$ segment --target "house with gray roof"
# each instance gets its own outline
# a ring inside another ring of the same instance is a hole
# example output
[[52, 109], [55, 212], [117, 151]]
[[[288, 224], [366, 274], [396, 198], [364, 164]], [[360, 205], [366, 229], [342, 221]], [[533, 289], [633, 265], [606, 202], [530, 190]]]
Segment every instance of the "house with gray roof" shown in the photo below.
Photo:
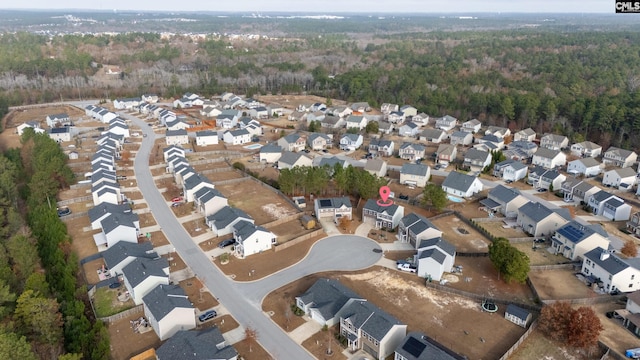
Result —
[[473, 140], [473, 136], [471, 132], [461, 131], [457, 131], [450, 135], [450, 144], [457, 146], [459, 145], [463, 146], [467, 146], [472, 144]]
[[449, 144], [442, 144], [437, 147], [436, 153], [436, 161], [438, 164], [442, 164], [446, 166], [450, 163], [455, 161], [457, 156], [457, 147], [453, 145]]
[[417, 108], [411, 105], [404, 105], [400, 107], [399, 111], [403, 112], [404, 115], [408, 117], [417, 115]]
[[637, 176], [636, 171], [630, 167], [625, 168], [618, 168], [610, 170], [605, 172], [602, 180], [602, 184], [608, 187], [615, 187], [622, 191], [631, 191], [633, 187], [637, 182]]
[[554, 169], [560, 166], [564, 166], [566, 163], [566, 155], [562, 151], [541, 147], [533, 154], [532, 161], [533, 165], [541, 166], [547, 169]]
[[368, 151], [375, 156], [384, 156], [388, 157], [393, 156], [395, 144], [393, 140], [375, 139], [371, 139], [368, 147]]
[[196, 134], [196, 145], [201, 146], [206, 146], [215, 145], [219, 143], [219, 136], [217, 132], [210, 130], [204, 130], [202, 131], [197, 131]]
[[425, 129], [421, 132], [419, 137], [420, 141], [422, 141], [434, 143], [438, 144], [440, 143], [448, 137], [447, 132], [441, 129], [432, 129], [426, 128], [428, 129]]
[[576, 221], [571, 221], [556, 230], [552, 237], [552, 249], [555, 254], [559, 254], [572, 261], [583, 259], [584, 254], [598, 247], [608, 249], [610, 244], [607, 232], [598, 224], [583, 224]]
[[449, 131], [456, 127], [458, 123], [457, 119], [455, 117], [448, 115], [443, 116], [443, 117], [435, 119], [435, 127], [439, 129], [441, 129], [448, 132]]
[[255, 221], [250, 216], [243, 211], [237, 208], [229, 206], [226, 206], [218, 211], [206, 217], [205, 223], [213, 232], [215, 236], [221, 236], [233, 233], [233, 226], [240, 221], [247, 221], [252, 223]]
[[463, 123], [462, 123], [461, 127], [461, 131], [468, 132], [474, 134], [479, 132], [482, 124], [480, 121], [474, 118], [470, 120]]
[[202, 360], [209, 360], [213, 359], [222, 360], [237, 360], [238, 354], [234, 347], [228, 344], [217, 326], [197, 331], [191, 330], [192, 331], [181, 330], [177, 332], [155, 350], [157, 360], [172, 360], [179, 359]]
[[343, 159], [341, 159], [335, 156], [329, 156], [325, 157], [321, 157], [317, 167], [322, 167], [327, 166], [331, 169], [335, 169], [333, 168], [338, 164], [343, 168], [345, 168], [349, 165], [347, 161]]
[[251, 142], [251, 133], [246, 129], [238, 129], [234, 130], [228, 130], [223, 133], [223, 141], [230, 145], [240, 145], [245, 144]]
[[399, 156], [403, 159], [411, 161], [416, 161], [420, 159], [425, 159], [425, 149], [426, 149], [424, 145], [415, 143], [405, 142], [400, 146], [399, 151]]
[[532, 142], [535, 140], [536, 136], [536, 132], [531, 128], [527, 128], [519, 131], [514, 134], [514, 136], [513, 140], [515, 141], [519, 141]]
[[602, 190], [600, 190], [591, 196], [588, 201], [588, 204], [594, 215], [599, 215], [613, 221], [628, 221], [631, 215], [631, 206], [625, 203], [624, 199]]
[[[575, 175], [581, 175], [587, 177], [591, 177], [599, 175], [602, 171], [604, 167], [599, 161], [594, 158], [590, 157], [583, 158], [577, 159], [569, 162], [567, 168], [567, 173]], [[633, 175], [635, 178], [635, 171]]]
[[565, 175], [556, 170], [550, 170], [540, 166], [535, 166], [529, 173], [529, 175], [526, 182], [533, 186], [537, 189], [548, 189], [553, 190], [560, 189], [563, 183], [566, 179]]
[[407, 121], [398, 128], [398, 133], [400, 136], [407, 137], [415, 137], [417, 136], [420, 129], [420, 127], [416, 124], [410, 121]]
[[163, 155], [165, 163], [172, 155], [180, 155], [185, 158], [185, 152], [184, 148], [181, 147], [176, 145], [172, 145], [163, 149]]
[[459, 197], [467, 198], [472, 196], [483, 190], [483, 183], [476, 177], [455, 171], [451, 171], [442, 184], [442, 189], [448, 194]]
[[185, 180], [192, 176], [194, 176], [198, 174], [193, 167], [189, 165], [185, 162], [186, 163], [180, 163], [180, 165], [176, 166], [173, 171], [174, 175], [174, 181], [178, 187], [183, 187]]
[[194, 193], [194, 204], [197, 211], [202, 214], [206, 217], [218, 211], [224, 207], [228, 205], [228, 201], [226, 197], [216, 189], [213, 189], [208, 187], [204, 187]]
[[523, 141], [515, 141], [507, 145], [508, 150], [514, 153], [521, 155], [523, 159], [527, 158], [531, 158], [539, 148], [537, 144], [533, 142]]
[[283, 150], [291, 152], [298, 152], [304, 150], [306, 146], [306, 137], [298, 133], [291, 133], [277, 140], [277, 143]]
[[307, 138], [307, 144], [311, 149], [315, 151], [322, 150], [332, 147], [333, 140], [329, 135], [321, 133], [311, 133]]
[[373, 159], [368, 159], [364, 166], [364, 170], [377, 177], [383, 177], [387, 175], [387, 162], [379, 158]]
[[203, 188], [209, 188], [214, 189], [215, 187], [213, 183], [205, 175], [198, 173], [185, 179], [183, 183], [183, 191], [185, 202], [193, 202], [195, 193], [199, 190]]
[[361, 146], [363, 142], [363, 138], [361, 134], [355, 134], [345, 133], [340, 139], [340, 150], [351, 151], [357, 150]]
[[610, 147], [603, 155], [602, 161], [606, 165], [613, 165], [622, 168], [629, 167], [636, 163], [637, 159], [637, 155], [635, 152], [628, 150], [615, 147]]
[[528, 173], [528, 168], [525, 164], [520, 161], [512, 159], [507, 159], [494, 165], [493, 171], [493, 175], [506, 181], [512, 181], [510, 182], [518, 181], [525, 178]]
[[428, 125], [430, 120], [430, 116], [427, 114], [423, 112], [419, 113], [419, 114], [412, 116], [411, 121], [420, 127]]
[[395, 350], [395, 360], [467, 360], [467, 358], [456, 353], [435, 340], [419, 332], [411, 332], [406, 336]]
[[629, 293], [640, 290], [640, 259], [636, 258], [627, 259], [623, 259], [610, 251], [606, 248], [598, 247], [584, 254], [584, 259], [582, 265], [582, 273], [594, 281], [600, 291], [606, 293], [618, 292]]
[[440, 281], [444, 272], [451, 272], [455, 262], [456, 251], [455, 246], [440, 237], [435, 238], [421, 240], [418, 246], [417, 254], [415, 255], [414, 262], [417, 266], [417, 275], [422, 278], [426, 278], [436, 281]]
[[102, 232], [94, 235], [94, 239], [96, 246], [100, 249], [104, 247], [110, 247], [121, 241], [126, 241], [134, 243], [137, 243], [140, 232], [138, 215], [131, 213], [112, 213], [100, 220], [100, 227], [102, 228]]
[[406, 163], [401, 166], [400, 172], [400, 177], [399, 182], [410, 187], [425, 187], [427, 182], [431, 176], [430, 171], [430, 166], [423, 164], [416, 164]]
[[361, 131], [362, 130], [367, 126], [368, 122], [368, 121], [367, 117], [360, 115], [349, 115], [346, 120], [346, 128], [348, 129], [353, 128], [357, 129]]
[[344, 336], [347, 340], [347, 348], [351, 351], [363, 350], [376, 359], [385, 359], [395, 351], [406, 335], [407, 325], [402, 324], [399, 320], [367, 301], [360, 301], [349, 302], [341, 312], [340, 317], [340, 334]]
[[404, 113], [400, 111], [391, 111], [393, 112], [388, 113], [386, 117], [387, 121], [392, 124], [399, 124], [403, 123], [406, 119], [406, 117]]
[[477, 149], [471, 148], [464, 154], [463, 166], [469, 167], [472, 171], [481, 171], [486, 167], [490, 166], [492, 159], [492, 155], [488, 152], [479, 150]]
[[522, 195], [518, 189], [512, 188], [502, 185], [498, 185], [489, 191], [488, 197], [480, 202], [484, 207], [492, 211], [501, 213], [503, 215], [508, 218], [517, 218], [518, 209], [527, 203], [528, 199]]
[[182, 288], [178, 285], [164, 285], [160, 284], [143, 297], [143, 303], [145, 316], [161, 341], [169, 338], [179, 331], [186, 330], [190, 330], [196, 328], [195, 317], [195, 308]]
[[316, 198], [314, 201], [314, 211], [318, 220], [325, 218], [329, 218], [337, 224], [341, 218], [345, 217], [350, 220], [352, 219], [352, 205], [348, 197], [335, 197], [333, 198]]
[[266, 163], [276, 163], [280, 159], [283, 150], [281, 146], [277, 145], [278, 144], [273, 142], [261, 147], [259, 153], [259, 161]]
[[485, 135], [477, 140], [476, 138], [476, 143], [473, 147], [478, 149], [487, 151], [502, 150], [505, 146], [504, 139], [493, 135]]
[[499, 138], [503, 139], [506, 137], [511, 135], [511, 133], [510, 129], [504, 127], [496, 126], [489, 126], [485, 131], [484, 135], [493, 135]]
[[557, 229], [564, 225], [572, 219], [568, 210], [563, 208], [554, 209], [550, 209], [540, 203], [529, 202], [518, 209], [518, 213], [516, 221], [519, 226], [527, 233], [535, 237], [551, 236]]
[[528, 328], [527, 327], [532, 318], [532, 314], [528, 311], [518, 306], [513, 304], [508, 304], [505, 313], [505, 319], [515, 324], [524, 328]]
[[331, 115], [325, 115], [325, 113], [319, 112], [314, 112], [316, 113], [311, 113], [307, 115], [307, 121], [320, 121], [321, 127], [327, 129], [335, 129], [342, 128], [345, 124], [345, 120], [339, 117]]
[[304, 154], [305, 153], [299, 152], [297, 153], [289, 151], [284, 151], [280, 157], [277, 162], [278, 165], [278, 169], [282, 170], [283, 169], [289, 169], [293, 168], [297, 166], [302, 167], [306, 166], [308, 167], [312, 166], [313, 160]]
[[571, 145], [571, 151], [572, 155], [580, 157], [597, 157], [601, 155], [602, 151], [602, 146], [598, 144], [594, 143], [590, 141], [584, 141]]
[[237, 126], [237, 123], [242, 114], [241, 111], [232, 109], [226, 109], [221, 111], [216, 118], [216, 127], [226, 129], [231, 129]]
[[384, 134], [388, 135], [392, 133], [395, 128], [394, 124], [390, 122], [386, 121], [378, 121], [378, 131], [380, 134]]
[[138, 221], [138, 215], [133, 213], [129, 204], [120, 204], [102, 203], [98, 205], [93, 207], [88, 210], [88, 216], [90, 220], [92, 229], [97, 230], [102, 228], [101, 221], [110, 215], [114, 213], [126, 214], [130, 214], [135, 220], [133, 221]]
[[277, 238], [275, 234], [261, 226], [257, 226], [252, 222], [244, 220], [240, 220], [233, 225], [233, 236], [236, 241], [234, 248], [235, 255], [241, 258], [260, 253], [271, 249], [273, 245], [277, 243]]
[[398, 241], [411, 244], [417, 251], [422, 240], [427, 239], [439, 238], [443, 234], [433, 223], [423, 216], [413, 213], [411, 213], [404, 216], [400, 221], [398, 228]]
[[60, 127], [58, 128], [50, 128], [47, 132], [50, 138], [59, 143], [62, 142], [67, 142], [71, 141], [72, 138], [71, 129], [70, 127]]
[[173, 145], [183, 145], [189, 143], [188, 134], [186, 129], [178, 129], [174, 130], [166, 130], [165, 137], [165, 141], [168, 146]]
[[396, 228], [401, 220], [404, 216], [404, 207], [396, 204], [395, 203], [387, 206], [380, 205], [376, 199], [368, 199], [364, 206], [362, 215], [363, 223], [368, 223], [374, 225], [376, 229], [384, 228], [389, 231]]
[[560, 151], [560, 150], [568, 147], [569, 141], [567, 137], [562, 135], [552, 134], [546, 134], [540, 138], [540, 147], [545, 148], [551, 150]]
[[124, 241], [121, 241], [101, 252], [102, 257], [111, 277], [115, 278], [122, 273], [123, 268], [137, 258], [157, 259], [160, 256], [155, 252], [152, 243], [148, 241], [140, 243], [132, 243]]
[[350, 302], [357, 300], [365, 300], [349, 288], [341, 284], [338, 280], [325, 278], [320, 278], [305, 292], [295, 298], [296, 302], [296, 306], [312, 319], [322, 325], [333, 326], [338, 322], [340, 311]]
[[136, 305], [140, 305], [143, 301], [144, 296], [160, 285], [169, 285], [169, 264], [167, 260], [161, 257], [152, 259], [140, 257], [135, 259], [122, 268], [124, 283], [132, 299]]

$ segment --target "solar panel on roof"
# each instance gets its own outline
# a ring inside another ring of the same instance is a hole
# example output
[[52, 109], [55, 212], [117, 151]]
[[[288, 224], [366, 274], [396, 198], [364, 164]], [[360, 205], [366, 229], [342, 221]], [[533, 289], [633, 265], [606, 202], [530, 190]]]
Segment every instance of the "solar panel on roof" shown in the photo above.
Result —
[[410, 337], [405, 343], [403, 346], [403, 350], [407, 351], [410, 354], [415, 357], [419, 357], [422, 353], [426, 347], [426, 345], [415, 338], [414, 337]]
[[582, 230], [577, 228], [573, 226], [567, 226], [558, 230], [560, 234], [567, 238], [568, 240], [572, 242], [576, 242], [583, 238], [584, 234]]
[[325, 207], [330, 207], [332, 203], [330, 199], [321, 199], [320, 201], [319, 199], [320, 205], [320, 206]]

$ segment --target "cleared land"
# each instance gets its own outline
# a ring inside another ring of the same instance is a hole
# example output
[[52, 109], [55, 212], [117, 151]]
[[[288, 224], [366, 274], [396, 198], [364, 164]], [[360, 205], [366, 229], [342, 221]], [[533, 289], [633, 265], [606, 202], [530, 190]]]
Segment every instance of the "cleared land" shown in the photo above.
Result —
[[432, 220], [432, 223], [443, 232], [443, 238], [456, 246], [456, 252], [484, 252], [488, 251], [488, 247], [490, 240], [473, 228], [465, 223], [456, 216], [455, 215], [451, 215]]
[[575, 271], [568, 269], [560, 269], [556, 270], [534, 271], [529, 272], [529, 278], [534, 285], [541, 300], [552, 299], [570, 299], [598, 297], [599, 295], [594, 292], [575, 276]]
[[259, 184], [252, 180], [247, 180], [215, 187], [229, 199], [229, 205], [236, 207], [244, 211], [254, 219], [257, 225], [261, 225], [295, 213], [296, 209], [284, 199], [268, 188]]

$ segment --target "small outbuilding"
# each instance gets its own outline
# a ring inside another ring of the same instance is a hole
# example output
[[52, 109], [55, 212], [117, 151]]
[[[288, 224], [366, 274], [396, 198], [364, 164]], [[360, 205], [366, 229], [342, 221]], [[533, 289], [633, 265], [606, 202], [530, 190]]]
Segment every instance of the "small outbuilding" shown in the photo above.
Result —
[[518, 306], [511, 304], [509, 304], [506, 309], [505, 314], [505, 319], [510, 321], [521, 327], [526, 328], [532, 317], [532, 314], [528, 311]]
[[303, 226], [307, 230], [315, 228], [316, 224], [316, 219], [309, 215], [303, 215], [300, 219]]

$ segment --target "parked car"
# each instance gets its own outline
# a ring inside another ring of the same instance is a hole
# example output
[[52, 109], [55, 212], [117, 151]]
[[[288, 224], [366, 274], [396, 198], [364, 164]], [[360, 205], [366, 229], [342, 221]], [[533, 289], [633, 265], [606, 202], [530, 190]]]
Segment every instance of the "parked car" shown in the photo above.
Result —
[[322, 149], [323, 154], [324, 153], [328, 153], [328, 150], [326, 149]]
[[143, 133], [143, 137], [147, 137], [147, 136], [146, 132], [144, 135]]
[[610, 318], [622, 320], [624, 318], [618, 314], [614, 311], [611, 311], [606, 313], [607, 318]]
[[175, 202], [171, 204], [171, 207], [177, 207], [182, 205], [183, 204], [179, 202]]
[[235, 239], [226, 239], [228, 240], [223, 240], [223, 241], [219, 243], [218, 247], [220, 248], [224, 248], [228, 246], [233, 245], [236, 243]]
[[548, 190], [544, 188], [540, 188], [536, 191], [540, 193], [547, 192]]
[[412, 264], [407, 262], [402, 262], [404, 263], [398, 263], [397, 265], [397, 269], [403, 271], [407, 272], [416, 273], [417, 271], [417, 270], [416, 266]]
[[183, 198], [181, 197], [174, 197], [172, 200], [172, 202], [182, 202], [183, 200]]
[[506, 180], [505, 182], [506, 184], [510, 184], [514, 181], [512, 180]]
[[217, 312], [214, 310], [209, 310], [199, 315], [199, 317], [198, 318], [200, 322], [204, 322], [211, 319], [215, 318], [217, 316]]
[[408, 195], [400, 194], [399, 197], [399, 199], [404, 200], [409, 200], [409, 196]]

